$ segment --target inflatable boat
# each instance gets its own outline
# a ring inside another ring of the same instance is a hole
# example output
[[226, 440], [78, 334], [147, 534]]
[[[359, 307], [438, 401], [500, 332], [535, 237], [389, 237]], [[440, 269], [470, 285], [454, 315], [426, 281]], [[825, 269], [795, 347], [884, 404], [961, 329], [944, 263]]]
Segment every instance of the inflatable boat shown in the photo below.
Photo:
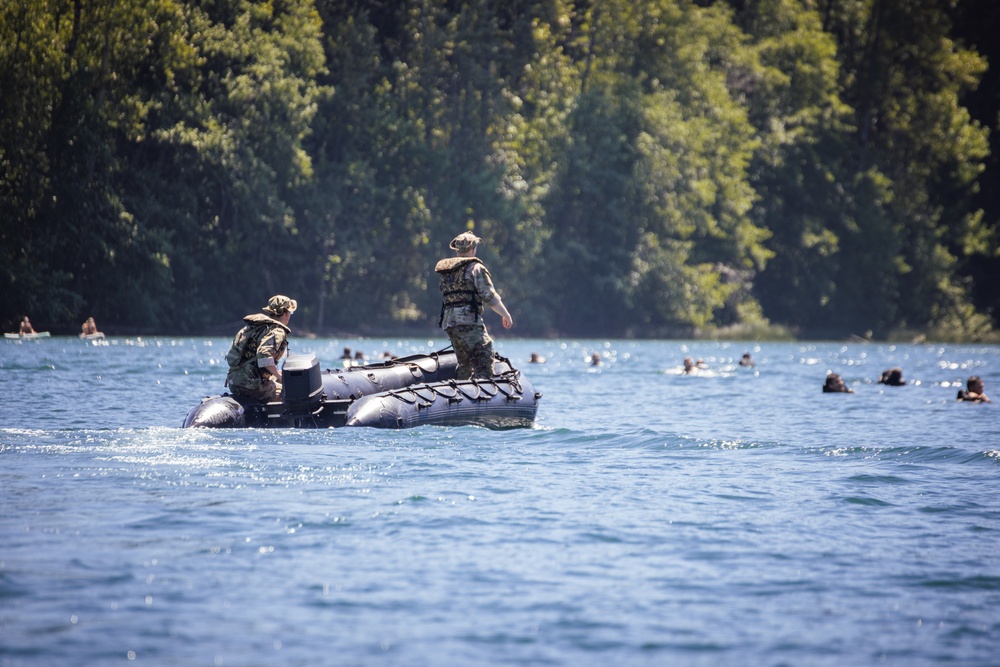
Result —
[[478, 425], [496, 429], [529, 427], [534, 423], [539, 395], [524, 376], [517, 369], [507, 369], [488, 380], [477, 379], [462, 381], [452, 380], [441, 382], [416, 384], [402, 389], [388, 391], [361, 397], [349, 406], [346, 417], [346, 426], [365, 426], [381, 428], [406, 428], [421, 425]]
[[283, 365], [283, 396], [281, 401], [266, 404], [229, 395], [207, 397], [189, 412], [183, 424], [185, 428], [207, 427], [214, 428], [324, 428], [348, 426], [368, 426], [386, 428], [404, 428], [426, 424], [449, 425], [479, 425], [495, 428], [530, 426], [534, 421], [540, 395], [506, 359], [497, 356], [494, 363], [494, 379], [457, 381], [457, 358], [453, 351], [443, 350], [429, 354], [418, 354], [346, 369], [321, 371], [316, 356], [290, 354]]

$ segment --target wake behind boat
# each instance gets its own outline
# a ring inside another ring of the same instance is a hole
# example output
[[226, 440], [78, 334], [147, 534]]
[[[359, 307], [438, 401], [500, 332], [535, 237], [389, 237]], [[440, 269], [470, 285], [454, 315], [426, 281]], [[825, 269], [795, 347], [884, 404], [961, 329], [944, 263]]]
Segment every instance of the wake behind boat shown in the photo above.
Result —
[[284, 387], [282, 400], [265, 404], [229, 395], [207, 397], [186, 416], [184, 427], [240, 428], [244, 427], [319, 428], [350, 426], [367, 426], [385, 428], [405, 428], [424, 424], [447, 425], [478, 425], [494, 428], [527, 427], [533, 424], [541, 396], [508, 360], [497, 356], [494, 362], [494, 377], [488, 380], [457, 381], [457, 357], [453, 351], [441, 351], [428, 354], [418, 354], [346, 369], [321, 371], [315, 355], [289, 355], [283, 366]]

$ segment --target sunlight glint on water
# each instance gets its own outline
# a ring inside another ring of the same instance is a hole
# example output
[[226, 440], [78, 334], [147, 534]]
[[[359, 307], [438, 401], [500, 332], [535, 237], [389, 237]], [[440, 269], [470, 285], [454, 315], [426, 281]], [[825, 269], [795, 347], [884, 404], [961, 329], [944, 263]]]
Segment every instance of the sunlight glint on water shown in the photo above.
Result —
[[[520, 365], [543, 395], [536, 429], [496, 432], [473, 428], [199, 431], [178, 428], [190, 406], [221, 389], [226, 339], [110, 339], [102, 346], [65, 338], [0, 346], [0, 378], [9, 389], [0, 411], [0, 661], [5, 665], [207, 664], [236, 665], [314, 664], [377, 665], [989, 665], [1000, 651], [1000, 531], [998, 407], [957, 403], [954, 396], [971, 373], [983, 376], [987, 392], [1000, 393], [1000, 349], [994, 346], [515, 340], [500, 338], [499, 351]], [[315, 352], [325, 367], [333, 366], [345, 345], [376, 356], [386, 349], [402, 354], [443, 348], [444, 340], [292, 339], [294, 352]], [[839, 372], [855, 394], [821, 394], [827, 371]], [[901, 365], [909, 385], [896, 388], [876, 384], [882, 369]], [[708, 368], [689, 376], [680, 371], [683, 357], [703, 358]], [[752, 370], [735, 365], [746, 350], [758, 361]], [[527, 364], [531, 351], [547, 357], [545, 365]]]

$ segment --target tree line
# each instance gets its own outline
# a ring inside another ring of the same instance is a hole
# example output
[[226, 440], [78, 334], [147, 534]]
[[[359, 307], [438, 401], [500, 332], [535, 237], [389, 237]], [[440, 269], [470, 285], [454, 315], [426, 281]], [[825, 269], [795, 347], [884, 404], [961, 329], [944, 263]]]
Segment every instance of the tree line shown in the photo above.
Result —
[[74, 331], [90, 315], [107, 331], [222, 333], [277, 292], [300, 300], [295, 327], [320, 333], [427, 331], [436, 325], [440, 302], [433, 266], [456, 234], [469, 228], [485, 240], [480, 250], [523, 335], [671, 337], [720, 332], [757, 336], [782, 331], [805, 337], [916, 334], [977, 340], [992, 333], [1000, 297], [996, 287], [1000, 205], [981, 191], [998, 170], [988, 131], [997, 125], [998, 96], [973, 97], [989, 78], [989, 36], [969, 4], [998, 13], [981, 0], [817, 0], [134, 0], [4, 0], [0, 18], [0, 319], [11, 332], [22, 315], [52, 331]]

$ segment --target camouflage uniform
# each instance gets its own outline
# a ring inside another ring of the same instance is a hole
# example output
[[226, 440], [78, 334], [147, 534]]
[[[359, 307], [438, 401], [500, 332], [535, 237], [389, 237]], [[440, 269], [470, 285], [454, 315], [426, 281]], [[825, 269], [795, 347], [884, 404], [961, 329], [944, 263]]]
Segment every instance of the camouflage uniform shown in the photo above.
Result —
[[481, 378], [488, 379], [493, 376], [493, 361], [494, 353], [493, 342], [481, 317], [485, 306], [490, 304], [497, 296], [488, 270], [480, 260], [474, 257], [453, 257], [439, 261], [434, 269], [440, 276], [443, 299], [440, 325], [447, 333], [457, 356], [458, 366], [458, 379]]
[[279, 317], [286, 311], [294, 312], [296, 305], [295, 301], [279, 295], [272, 298], [263, 313], [247, 315], [244, 319], [245, 325], [236, 335], [226, 359], [229, 365], [226, 384], [234, 396], [249, 398], [265, 403], [279, 400], [282, 387], [264, 367], [277, 364], [287, 349], [287, 336], [291, 331], [289, 327], [271, 316]]

